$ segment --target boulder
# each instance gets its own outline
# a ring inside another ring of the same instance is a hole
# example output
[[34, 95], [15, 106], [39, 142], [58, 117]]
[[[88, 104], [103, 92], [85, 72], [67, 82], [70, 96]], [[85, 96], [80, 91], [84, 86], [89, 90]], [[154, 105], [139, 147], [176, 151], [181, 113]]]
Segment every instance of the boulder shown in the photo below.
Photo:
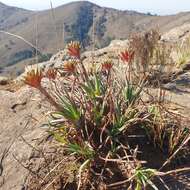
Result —
[[32, 146], [36, 146], [37, 142], [39, 144], [40, 139], [46, 134], [44, 130], [40, 128], [46, 121], [45, 113], [52, 108], [45, 103], [46, 107], [42, 106], [44, 101], [42, 96], [37, 91], [25, 86], [18, 91], [13, 93], [8, 91], [0, 90], [0, 130], [1, 128], [0, 137], [0, 189], [5, 190], [19, 190], [23, 189], [26, 179], [28, 175], [29, 171], [22, 166], [30, 159], [33, 150]]
[[179, 93], [190, 93], [190, 72], [186, 72], [182, 74], [176, 77], [177, 78], [167, 84], [164, 85], [164, 88], [168, 90], [172, 90]]
[[168, 32], [161, 36], [163, 37], [161, 38], [163, 41], [174, 42], [178, 42], [180, 40], [184, 39], [190, 35], [190, 24], [184, 24], [181, 26], [179, 26], [172, 29]]

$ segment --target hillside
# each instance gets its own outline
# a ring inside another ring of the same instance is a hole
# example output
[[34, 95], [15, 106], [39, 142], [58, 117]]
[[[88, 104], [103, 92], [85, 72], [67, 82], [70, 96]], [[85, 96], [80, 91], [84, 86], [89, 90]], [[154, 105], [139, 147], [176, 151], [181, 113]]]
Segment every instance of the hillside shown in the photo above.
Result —
[[[30, 11], [8, 6], [0, 3], [0, 29], [22, 36], [31, 43], [36, 44], [43, 54], [47, 54], [49, 55], [64, 47], [65, 43], [71, 40], [80, 40], [86, 48], [91, 48], [94, 41], [95, 43], [95, 47], [99, 48], [107, 46], [112, 39], [125, 39], [135, 32], [142, 32], [154, 28], [158, 28], [163, 33], [168, 32], [169, 30], [190, 22], [190, 13], [182, 13], [170, 16], [153, 16], [148, 14], [144, 14], [132, 11], [121, 11], [109, 8], [105, 8], [86, 1], [80, 1], [71, 3], [58, 7], [53, 10], [48, 10], [36, 12]], [[0, 33], [0, 73], [19, 74], [22, 70], [24, 65], [29, 63], [24, 60], [31, 58], [30, 59], [30, 63], [34, 63], [36, 61], [31, 59], [35, 54], [34, 49], [30, 47], [22, 41], [6, 34]], [[93, 37], [93, 27], [95, 32]]]

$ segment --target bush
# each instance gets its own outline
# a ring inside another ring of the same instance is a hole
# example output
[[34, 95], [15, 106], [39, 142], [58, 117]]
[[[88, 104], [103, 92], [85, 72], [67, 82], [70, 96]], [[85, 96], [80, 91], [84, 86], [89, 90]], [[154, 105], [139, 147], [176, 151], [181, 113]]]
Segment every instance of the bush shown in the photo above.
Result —
[[[180, 146], [189, 140], [189, 132], [186, 128], [182, 128], [177, 116], [169, 113], [164, 106], [164, 93], [160, 93], [160, 96], [151, 103], [143, 103], [142, 96], [146, 88], [147, 78], [144, 73], [137, 75], [132, 68], [135, 61], [136, 52], [132, 50], [127, 50], [121, 53], [121, 61], [116, 65], [109, 59], [104, 62], [100, 66], [92, 65], [85, 66], [80, 57], [80, 44], [77, 42], [71, 42], [67, 47], [68, 53], [71, 59], [66, 61], [62, 67], [57, 70], [52, 68], [45, 72], [38, 68], [29, 68], [23, 80], [27, 84], [40, 90], [47, 98], [51, 104], [55, 107], [56, 111], [50, 112], [49, 131], [51, 135], [65, 147], [68, 155], [73, 154], [80, 165], [75, 181], [78, 185], [78, 189], [90, 189], [92, 186], [98, 188], [99, 184], [103, 187], [110, 188], [115, 187], [120, 188], [125, 187], [133, 189], [144, 189], [148, 185], [154, 189], [158, 189], [153, 182], [153, 176], [164, 175], [155, 169], [145, 168], [145, 166], [150, 166], [144, 158], [144, 152], [140, 153], [138, 149], [141, 145], [138, 140], [142, 130], [144, 135], [148, 137], [149, 145], [160, 149], [161, 154], [165, 154], [170, 156], [170, 161], [176, 153], [180, 151]], [[44, 77], [48, 78], [50, 83], [55, 86], [50, 92], [42, 86], [41, 82]], [[146, 52], [147, 55], [146, 60], [151, 60], [153, 48], [150, 52]], [[162, 165], [169, 164], [167, 160]]]
[[52, 54], [50, 53], [46, 54], [39, 55], [38, 62], [39, 63], [49, 61], [52, 56]]
[[[68, 33], [72, 34], [70, 38], [81, 41], [81, 42], [83, 46], [88, 45], [89, 45], [88, 33], [93, 22], [93, 9], [91, 5], [86, 5], [81, 7], [79, 12], [78, 13], [77, 19], [75, 23], [72, 26], [71, 24], [70, 29], [67, 25], [66, 27], [66, 31], [72, 31]], [[68, 41], [69, 39], [65, 40]]]
[[8, 66], [9, 66], [13, 65], [23, 60], [31, 58], [34, 56], [34, 51], [32, 50], [26, 50], [18, 52], [13, 55], [12, 56], [10, 59], [11, 60], [8, 64]]

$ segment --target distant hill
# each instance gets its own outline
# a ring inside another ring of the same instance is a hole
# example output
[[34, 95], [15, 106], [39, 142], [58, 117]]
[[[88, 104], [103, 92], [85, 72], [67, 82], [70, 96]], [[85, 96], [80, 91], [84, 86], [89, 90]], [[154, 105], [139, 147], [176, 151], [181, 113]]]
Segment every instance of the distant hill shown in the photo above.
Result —
[[[142, 32], [156, 27], [160, 32], [164, 33], [175, 27], [183, 25], [185, 23], [190, 23], [190, 13], [182, 13], [170, 16], [155, 16], [155, 15], [139, 13], [134, 11], [122, 11], [114, 9], [101, 7], [92, 3], [85, 1], [80, 1], [67, 4], [56, 8], [52, 10], [38, 11], [31, 11], [5, 5], [5, 4], [0, 3], [0, 29], [9, 32], [22, 36], [31, 43], [36, 44], [43, 54], [47, 54], [49, 55], [64, 47], [65, 43], [71, 40], [80, 40], [86, 48], [91, 48], [94, 41], [95, 43], [95, 47], [98, 48], [106, 46], [114, 39], [125, 39], [135, 32]], [[35, 50], [22, 41], [6, 34], [0, 33], [0, 72], [4, 72], [4, 68], [8, 68], [8, 71], [15, 71], [20, 72], [20, 65], [27, 64], [26, 62], [27, 58], [31, 61], [35, 54]]]

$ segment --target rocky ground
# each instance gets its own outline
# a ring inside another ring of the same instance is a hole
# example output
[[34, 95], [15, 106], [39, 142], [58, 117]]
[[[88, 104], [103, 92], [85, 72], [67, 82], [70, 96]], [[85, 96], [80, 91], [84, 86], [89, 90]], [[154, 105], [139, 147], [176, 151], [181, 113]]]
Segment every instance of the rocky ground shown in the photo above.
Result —
[[[35, 173], [39, 171], [39, 165], [43, 157], [39, 152], [43, 152], [49, 154], [55, 158], [59, 151], [63, 150], [57, 150], [55, 143], [48, 139], [48, 136], [45, 125], [47, 121], [46, 115], [48, 111], [52, 109], [46, 102], [44, 98], [35, 90], [25, 86], [17, 86], [15, 87], [8, 82], [2, 82], [2, 84], [0, 79], [0, 154], [0, 189], [5, 190], [22, 190], [27, 189], [26, 185], [30, 171], [29, 172], [30, 166], [27, 164], [32, 160], [35, 164], [32, 165], [36, 167]], [[186, 69], [178, 74], [175, 78], [163, 86], [166, 90], [166, 98], [176, 105], [176, 112], [184, 113], [184, 116], [189, 117], [190, 113], [190, 70]], [[96, 51], [94, 55], [96, 57], [96, 61], [100, 61], [107, 56], [117, 61], [118, 52], [126, 45], [127, 41], [121, 42], [115, 40], [109, 47]], [[42, 64], [45, 66], [53, 66], [61, 64], [65, 55], [63, 50], [48, 62]], [[87, 63], [92, 57], [92, 52], [86, 52], [83, 56]], [[4, 77], [2, 81], [6, 81]], [[39, 147], [41, 151], [37, 151]], [[55, 161], [59, 162], [60, 160]]]
[[42, 103], [43, 101], [40, 96], [37, 92], [27, 87], [24, 87], [19, 90], [15, 92], [11, 92], [3, 90], [0, 90], [0, 126], [1, 131], [0, 134], [0, 189], [5, 190], [21, 190], [26, 178], [28, 171], [21, 165], [30, 159], [33, 148], [27, 144], [35, 145], [40, 142], [40, 139], [46, 135], [45, 131], [40, 127], [46, 122], [45, 115], [49, 107], [44, 107]]

